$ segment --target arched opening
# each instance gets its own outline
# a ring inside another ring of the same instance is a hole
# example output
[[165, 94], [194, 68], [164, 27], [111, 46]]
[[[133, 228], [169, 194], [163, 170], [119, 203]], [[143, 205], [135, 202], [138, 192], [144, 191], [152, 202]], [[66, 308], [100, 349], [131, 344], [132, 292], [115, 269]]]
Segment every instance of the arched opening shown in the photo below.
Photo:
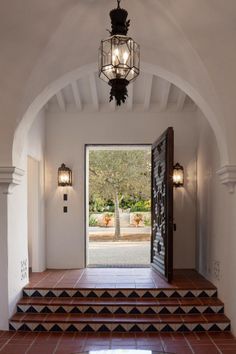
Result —
[[[158, 110], [151, 110], [151, 101], [158, 92], [158, 84], [154, 83], [155, 77], [158, 77], [159, 83], [160, 96], [159, 101], [163, 99], [167, 103], [170, 98], [171, 114], [178, 110], [179, 98], [181, 104], [181, 93], [182, 95], [182, 109], [184, 100], [188, 97], [192, 99], [197, 107], [208, 117], [208, 121], [212, 128], [216, 137], [218, 147], [221, 146], [221, 150], [220, 157], [223, 162], [227, 159], [227, 154], [226, 147], [223, 140], [223, 135], [219, 128], [218, 123], [214, 116], [212, 111], [200, 94], [193, 89], [190, 85], [172, 73], [168, 72], [157, 66], [145, 63], [141, 63], [145, 76], [143, 79], [145, 83], [152, 78], [152, 82], [149, 96], [149, 103], [144, 102], [142, 107], [136, 107], [137, 114], [139, 115], [138, 123], [131, 119], [131, 123], [127, 122], [127, 135], [122, 133], [126, 128], [124, 124], [116, 127], [117, 134], [113, 136], [112, 133], [108, 138], [104, 136], [102, 132], [98, 133], [92, 133], [94, 129], [94, 124], [91, 120], [87, 127], [82, 120], [75, 127], [74, 132], [78, 129], [88, 138], [94, 140], [86, 140], [85, 143], [152, 143], [163, 130], [167, 128], [168, 124], [172, 125], [172, 119], [167, 123], [168, 118], [164, 118], [158, 125], [158, 116], [163, 110], [162, 101]], [[82, 206], [82, 202], [85, 198], [83, 191], [82, 186], [86, 177], [81, 171], [81, 167], [84, 163], [81, 157], [80, 166], [75, 165], [75, 158], [70, 158], [70, 142], [66, 143], [66, 140], [73, 132], [63, 135], [68, 129], [66, 123], [61, 131], [47, 138], [49, 142], [54, 140], [53, 144], [49, 143], [49, 147], [47, 153], [50, 155], [50, 150], [56, 149], [62, 154], [47, 156], [46, 176], [45, 179], [47, 196], [49, 205], [45, 223], [49, 234], [46, 250], [44, 257], [50, 259], [49, 266], [63, 268], [83, 267], [85, 264], [85, 254], [84, 250], [85, 244], [84, 238], [75, 230], [71, 241], [72, 245], [74, 241], [77, 247], [72, 247], [76, 253], [78, 248], [80, 251], [79, 258], [74, 254], [74, 260], [70, 262], [66, 259], [55, 257], [53, 250], [59, 230], [55, 229], [57, 213], [61, 211], [60, 204], [61, 206], [62, 192], [56, 189], [56, 168], [64, 161], [72, 165], [75, 169], [75, 188], [69, 191], [69, 199], [77, 199], [73, 208], [78, 211], [78, 205]], [[16, 165], [20, 164], [21, 159], [24, 148], [25, 138], [36, 118], [38, 111], [44, 107], [48, 102], [52, 102], [52, 97], [56, 95], [60, 105], [61, 114], [66, 114], [66, 106], [62, 96], [64, 87], [71, 86], [73, 92], [73, 85], [80, 80], [84, 86], [86, 81], [91, 85], [95, 83], [96, 64], [90, 64], [69, 73], [50, 85], [36, 98], [27, 111], [16, 131], [13, 147], [13, 159]], [[181, 206], [176, 212], [181, 219], [182, 208], [186, 208], [185, 212], [191, 209], [195, 191], [194, 182], [196, 175], [196, 171], [195, 160], [191, 160], [190, 154], [186, 159], [189, 183], [185, 192], [179, 192], [175, 193], [175, 204]], [[176, 130], [179, 147], [177, 150], [177, 156], [186, 155], [185, 149], [194, 151], [196, 143], [196, 136], [192, 133], [199, 128], [195, 127], [193, 120], [198, 120], [197, 110], [192, 121], [191, 133], [195, 143], [187, 139], [188, 132], [184, 130], [184, 126], [176, 122]], [[186, 252], [189, 256], [186, 262], [186, 267], [195, 267], [195, 258], [196, 238], [194, 227], [195, 220], [193, 216], [195, 212], [192, 210], [189, 216], [190, 222], [188, 226], [192, 237], [184, 244], [191, 249], [191, 252]], [[103, 110], [95, 107], [95, 111], [92, 110], [90, 116], [98, 115], [96, 124], [101, 125], [101, 131], [112, 129], [117, 123], [103, 120], [102, 116]], [[154, 117], [152, 121], [153, 126], [145, 135], [142, 131], [145, 127], [145, 115], [149, 112]], [[80, 210], [80, 216], [77, 223], [77, 229], [80, 229], [82, 234], [85, 227], [83, 212], [84, 211]], [[183, 266], [180, 260], [182, 256], [182, 251], [178, 249], [176, 240], [176, 265]], [[109, 114], [120, 119], [121, 113], [117, 110], [111, 107]], [[132, 117], [132, 111], [134, 107], [128, 103], [125, 112]], [[146, 85], [141, 93], [134, 90], [131, 94], [136, 96], [145, 95]], [[54, 131], [50, 121], [54, 119], [50, 119], [48, 124], [46, 118], [47, 131]], [[186, 135], [185, 145], [181, 146], [181, 134]], [[186, 233], [181, 226], [179, 221], [178, 232], [183, 235]], [[67, 239], [61, 240], [63, 247], [66, 247]], [[83, 116], [84, 111], [77, 111], [77, 116]], [[76, 92], [73, 93], [76, 105], [78, 103], [75, 96]], [[57, 167], [52, 161], [52, 159], [57, 160]], [[98, 91], [98, 100], [101, 100], [101, 96]], [[136, 138], [131, 136], [135, 131]], [[83, 140], [82, 135], [76, 138]], [[175, 105], [173, 105], [173, 97], [175, 97]], [[132, 132], [132, 123], [135, 128]], [[81, 150], [81, 145], [76, 148]], [[91, 134], [87, 133], [91, 129]], [[149, 133], [152, 130], [154, 134]], [[63, 223], [69, 227], [69, 224]], [[141, 130], [136, 132], [135, 129]], [[167, 94], [163, 94], [166, 90]], [[63, 262], [58, 261], [59, 258]], [[184, 124], [187, 124], [187, 119]], [[59, 208], [56, 213], [56, 208]]]
[[[62, 90], [58, 97], [58, 111], [46, 110], [45, 129], [46, 152], [45, 157], [46, 163], [45, 184], [47, 206], [46, 211], [46, 225], [47, 233], [45, 249], [46, 255], [45, 267], [58, 270], [75, 269], [76, 278], [81, 268], [87, 273], [85, 258], [85, 230], [84, 203], [85, 199], [84, 182], [86, 178], [84, 168], [84, 144], [89, 143], [116, 143], [151, 143], [170, 125], [174, 126], [176, 139], [175, 150], [175, 162], [179, 162], [184, 165], [186, 175], [184, 189], [174, 191], [174, 208], [176, 228], [174, 239], [174, 268], [178, 270], [185, 268], [192, 269], [196, 267], [197, 259], [200, 259], [200, 270], [204, 273], [208, 263], [203, 262], [209, 258], [209, 246], [205, 252], [204, 238], [205, 230], [201, 230], [200, 249], [200, 255], [195, 255], [195, 251], [198, 247], [196, 237], [196, 226], [197, 222], [196, 213], [197, 184], [196, 182], [198, 157], [196, 153], [198, 138], [198, 124], [201, 120], [199, 111], [184, 110], [177, 112], [173, 111], [172, 100], [169, 108], [165, 111], [137, 111], [135, 106], [133, 112], [128, 105], [126, 111], [114, 111], [92, 110], [75, 111], [67, 110], [67, 101], [63, 102], [63, 95], [67, 93]], [[73, 187], [65, 191], [57, 187], [57, 169], [63, 162], [73, 171]], [[141, 287], [145, 285], [151, 288], [155, 285], [149, 277], [147, 283], [143, 283], [147, 276], [143, 268], [136, 271], [136, 281], [130, 276], [130, 285], [125, 281], [126, 286]], [[91, 278], [95, 282], [95, 286], [108, 286], [109, 277], [100, 277], [98, 281], [95, 274]], [[208, 211], [204, 204], [205, 187], [201, 191], [201, 196], [204, 216], [206, 217]], [[171, 90], [169, 85], [169, 96], [175, 97], [175, 89]], [[81, 278], [81, 283], [86, 282], [86, 276]], [[143, 276], [138, 276], [138, 271], [142, 272]], [[139, 94], [134, 90], [134, 97]], [[87, 286], [94, 286], [91, 281]], [[207, 217], [203, 225], [207, 225]], [[205, 147], [202, 151], [203, 156], [205, 152]], [[63, 213], [66, 206], [67, 213]], [[122, 285], [117, 282], [115, 286]], [[63, 199], [66, 192], [67, 198]], [[122, 279], [127, 281], [124, 275]]]
[[[13, 97], [10, 101], [8, 86], [3, 97], [3, 117], [9, 111], [9, 127], [19, 123], [12, 143], [13, 128], [10, 133], [2, 129], [1, 137], [8, 134], [9, 146], [6, 165], [13, 165], [27, 170], [25, 163], [27, 134], [36, 122], [40, 120], [37, 116], [54, 95], [58, 95], [62, 111], [56, 113], [49, 110], [46, 114], [46, 151], [43, 157], [46, 169], [45, 178], [45, 191], [42, 195], [42, 203], [47, 203], [46, 217], [47, 233], [47, 243], [42, 245], [46, 266], [53, 268], [84, 268], [84, 192], [83, 185], [85, 178], [83, 166], [84, 158], [83, 144], [87, 143], [118, 142], [150, 143], [169, 125], [174, 125], [177, 145], [175, 158], [184, 165], [186, 174], [186, 185], [184, 190], [175, 193], [177, 231], [176, 236], [176, 267], [182, 267], [184, 261], [187, 267], [195, 266], [196, 257], [201, 261], [197, 268], [214, 282], [220, 281], [220, 271], [226, 280], [220, 282], [221, 293], [225, 295], [224, 285], [233, 271], [228, 271], [226, 264], [231, 266], [227, 252], [230, 247], [233, 257], [233, 225], [227, 213], [233, 218], [234, 203], [225, 198], [215, 174], [216, 168], [229, 164], [234, 156], [231, 118], [233, 107], [230, 89], [231, 66], [229, 60], [232, 56], [228, 48], [232, 48], [226, 32], [231, 23], [220, 8], [216, 8], [211, 20], [211, 31], [206, 31], [212, 10], [211, 5], [207, 3], [199, 7], [203, 14], [200, 25], [189, 19], [189, 15], [199, 8], [190, 2], [181, 12], [178, 7], [168, 2], [164, 4], [148, 0], [148, 4], [131, 0], [127, 6], [133, 7], [135, 17], [141, 21], [145, 18], [151, 24], [136, 32], [145, 46], [143, 68], [146, 74], [164, 79], [167, 88], [163, 100], [165, 107], [172, 84], [183, 92], [182, 101], [185, 94], [193, 101], [204, 116], [197, 112], [176, 114], [176, 121], [170, 112], [147, 111], [151, 99], [147, 99], [141, 110], [133, 110], [133, 102], [129, 102], [126, 110], [118, 112], [112, 106], [108, 114], [99, 109], [99, 92], [94, 94], [95, 115], [92, 110], [78, 113], [64, 112], [66, 105], [62, 93], [73, 82], [82, 80], [85, 74], [96, 87], [96, 64], [83, 65], [94, 60], [94, 48], [104, 32], [103, 23], [108, 1], [95, 2], [86, 9], [87, 1], [81, 1], [77, 4], [67, 3], [62, 7], [60, 2], [53, 9], [55, 22], [44, 16], [44, 31], [38, 33], [37, 29], [41, 29], [41, 15], [31, 19], [35, 26], [25, 42], [25, 25], [17, 22], [23, 31], [22, 35], [24, 52], [20, 39], [10, 49], [7, 39], [3, 69], [2, 82], [7, 81], [9, 74], [12, 83], [16, 83]], [[15, 189], [13, 196], [5, 198], [3, 210], [9, 210], [6, 218], [4, 233], [9, 260], [5, 260], [6, 279], [1, 282], [7, 291], [5, 304], [10, 306], [11, 313], [23, 286], [27, 283], [25, 268], [27, 261], [27, 211], [26, 198], [27, 181], [25, 177], [22, 184]], [[74, 183], [68, 194], [68, 215], [62, 215], [64, 204], [63, 195], [57, 188], [57, 168], [65, 161], [73, 171]], [[211, 42], [213, 32], [221, 35], [224, 50], [220, 52], [219, 42]], [[224, 226], [228, 226], [227, 230], [231, 235], [227, 246], [222, 237], [225, 233]], [[197, 240], [193, 237], [196, 223], [200, 224], [197, 232], [201, 237]], [[229, 304], [233, 308], [233, 280]], [[223, 62], [227, 72], [219, 73], [218, 69]], [[207, 133], [198, 139], [197, 134], [201, 128]], [[8, 58], [19, 58], [12, 71], [13, 61]], [[220, 33], [214, 31], [220, 20]], [[197, 32], [198, 25], [203, 32], [199, 36]], [[198, 247], [200, 255], [193, 254]], [[45, 7], [44, 13], [52, 14]], [[89, 9], [90, 21], [86, 19]], [[88, 49], [87, 37], [91, 39]], [[11, 55], [6, 55], [14, 47]], [[227, 204], [223, 211], [224, 200]], [[220, 158], [216, 152], [218, 147]], [[80, 103], [77, 96], [78, 108]]]
[[[27, 110], [19, 124], [15, 132], [13, 143], [13, 148], [12, 153], [14, 165], [19, 165], [22, 151], [24, 146], [24, 139], [30, 128], [35, 118], [40, 111], [55, 94], [70, 83], [86, 75], [97, 72], [97, 66], [94, 62], [93, 64], [86, 65], [65, 75], [49, 85], [32, 103]], [[142, 63], [142, 67], [143, 71], [152, 75], [154, 74], [176, 85], [194, 101], [207, 119], [215, 134], [221, 158], [221, 164], [227, 163], [228, 159], [227, 145], [224, 133], [217, 120], [213, 111], [205, 99], [201, 95], [201, 93], [197, 92], [190, 84], [173, 73], [169, 72], [158, 66], [146, 63]]]

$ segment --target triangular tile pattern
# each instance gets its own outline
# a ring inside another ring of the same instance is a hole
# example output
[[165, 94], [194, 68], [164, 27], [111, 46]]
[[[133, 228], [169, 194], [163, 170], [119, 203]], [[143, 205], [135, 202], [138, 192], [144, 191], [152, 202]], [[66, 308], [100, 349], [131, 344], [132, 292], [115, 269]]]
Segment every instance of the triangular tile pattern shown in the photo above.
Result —
[[9, 329], [13, 331], [56, 332], [65, 332], [106, 333], [110, 332], [125, 333], [181, 332], [230, 331], [230, 321], [224, 316], [224, 305], [217, 297], [217, 290], [213, 288], [209, 289], [128, 289], [44, 289], [34, 289], [26, 287], [23, 291], [23, 299], [17, 304], [17, 312], [10, 321]]
[[144, 299], [157, 298], [163, 299], [164, 298], [212, 298], [217, 297], [217, 290], [210, 289], [198, 290], [191, 289], [187, 290], [175, 290], [175, 291], [167, 289], [137, 289], [130, 291], [130, 289], [107, 289], [102, 291], [98, 289], [80, 289], [72, 291], [60, 289], [32, 289], [26, 287], [23, 291], [23, 298], [35, 297], [39, 298], [40, 297], [48, 298], [57, 297], [62, 298], [66, 297], [81, 298], [88, 298], [92, 299], [97, 298], [125, 298], [123, 299], [132, 298], [140, 298]]
[[71, 325], [66, 329], [66, 332], [78, 332], [78, 329], [75, 327], [77, 326]]
[[177, 332], [186, 333], [186, 332], [190, 332], [189, 328], [185, 325], [184, 324], [180, 326], [177, 330]]

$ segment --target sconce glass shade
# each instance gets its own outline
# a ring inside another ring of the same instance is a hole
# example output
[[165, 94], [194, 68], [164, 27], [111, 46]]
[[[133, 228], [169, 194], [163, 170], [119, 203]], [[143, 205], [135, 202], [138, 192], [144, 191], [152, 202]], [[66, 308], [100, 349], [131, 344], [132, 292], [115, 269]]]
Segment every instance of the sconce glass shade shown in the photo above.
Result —
[[72, 186], [72, 172], [70, 168], [66, 167], [66, 165], [64, 164], [62, 164], [61, 167], [58, 168], [58, 186], [66, 187], [67, 186]]
[[99, 52], [99, 77], [103, 80], [108, 83], [112, 80], [116, 79], [120, 79], [127, 80], [127, 84], [132, 81], [139, 75], [140, 69], [140, 48], [138, 44], [131, 38], [127, 36], [123, 35], [114, 35], [102, 41]]
[[183, 166], [182, 166], [178, 163], [176, 163], [175, 167], [174, 165], [173, 174], [173, 183], [174, 187], [183, 187], [184, 183], [184, 170]]

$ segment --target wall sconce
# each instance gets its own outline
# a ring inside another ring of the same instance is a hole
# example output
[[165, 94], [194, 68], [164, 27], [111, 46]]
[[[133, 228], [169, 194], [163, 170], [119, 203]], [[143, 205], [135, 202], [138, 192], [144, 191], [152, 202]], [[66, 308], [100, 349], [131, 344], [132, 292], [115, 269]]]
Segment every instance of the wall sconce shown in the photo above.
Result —
[[66, 164], [62, 164], [61, 167], [58, 168], [58, 186], [66, 187], [67, 186], [72, 186], [72, 170], [64, 165]]
[[178, 188], [179, 187], [183, 187], [184, 185], [184, 170], [183, 166], [182, 166], [178, 163], [176, 163], [173, 169], [173, 183], [174, 187]]

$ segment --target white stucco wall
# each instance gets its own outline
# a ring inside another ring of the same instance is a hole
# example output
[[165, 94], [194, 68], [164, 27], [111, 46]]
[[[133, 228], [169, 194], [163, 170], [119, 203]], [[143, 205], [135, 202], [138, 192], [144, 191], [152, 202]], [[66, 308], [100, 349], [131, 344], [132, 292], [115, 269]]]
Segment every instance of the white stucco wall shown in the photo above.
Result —
[[197, 209], [197, 232], [198, 256], [197, 258], [199, 271], [217, 286], [219, 293], [219, 297], [225, 302], [226, 312], [232, 322], [233, 331], [236, 331], [236, 307], [235, 300], [236, 278], [235, 276], [236, 262], [235, 252], [236, 248], [236, 240], [235, 236], [236, 224], [235, 218], [236, 202], [236, 195], [229, 193], [225, 186], [221, 184], [216, 172], [220, 165], [219, 153], [217, 147], [215, 137], [211, 129], [203, 118], [200, 125], [200, 134], [197, 163], [198, 176]]
[[[113, 144], [138, 144], [154, 142], [168, 126], [173, 126], [175, 130], [175, 160], [184, 165], [186, 174], [186, 182], [184, 190], [175, 190], [175, 220], [177, 224], [177, 230], [174, 234], [174, 266], [181, 268], [195, 268], [195, 211], [196, 154], [197, 137], [196, 112], [172, 113], [122, 113], [118, 111], [113, 113], [79, 113], [75, 114], [69, 113], [48, 113], [46, 117], [46, 170], [47, 222], [47, 268], [71, 268], [84, 267], [85, 244], [84, 187], [84, 144]], [[57, 188], [57, 169], [64, 161], [73, 171], [73, 188], [69, 190], [68, 213], [63, 215], [62, 188]]]
[[44, 196], [45, 192], [45, 149], [45, 119], [44, 114], [41, 110], [41, 112], [36, 119], [28, 135], [27, 155], [35, 160], [38, 164], [38, 174], [37, 178], [39, 183], [37, 187], [38, 189], [37, 214], [36, 221], [37, 225], [35, 225], [36, 233], [34, 242], [33, 247], [33, 268], [32, 270], [37, 272], [45, 270], [46, 265], [45, 244], [46, 231], [45, 218], [45, 200]]
[[21, 294], [22, 287], [26, 285], [28, 281], [28, 249], [27, 226], [27, 156], [29, 155], [40, 161], [40, 177], [41, 183], [39, 187], [41, 195], [41, 199], [39, 208], [40, 212], [40, 240], [38, 243], [38, 250], [40, 257], [40, 270], [45, 270], [45, 233], [44, 210], [44, 137], [44, 116], [41, 111], [30, 130], [27, 141], [25, 141], [24, 155], [22, 161], [25, 174], [20, 185], [15, 187], [11, 195], [8, 196], [9, 200], [9, 226], [8, 249], [8, 272], [9, 310], [10, 314], [14, 311], [15, 305]]
[[[214, 0], [214, 7], [211, 0], [198, 1], [194, 0], [165, 1], [147, 0], [130, 0], [125, 3], [134, 22], [131, 33], [141, 45], [143, 60], [154, 65], [159, 74], [179, 86], [192, 97], [202, 109], [214, 128], [221, 151], [221, 166], [208, 137], [206, 132], [202, 135], [198, 158], [199, 181], [199, 217], [201, 217], [202, 251], [208, 250], [213, 260], [225, 256], [224, 268], [220, 260], [220, 269], [224, 269], [228, 260], [228, 269], [223, 274], [226, 279], [230, 278], [228, 297], [234, 297], [236, 285], [234, 281], [235, 257], [235, 195], [228, 195], [215, 176], [215, 167], [222, 167], [229, 164], [235, 167], [236, 159], [236, 150], [235, 137], [236, 125], [235, 112], [236, 108], [235, 91], [236, 70], [235, 23], [236, 0]], [[1, 8], [1, 34], [2, 44], [0, 72], [1, 82], [0, 109], [0, 159], [1, 167], [14, 165], [21, 168], [21, 154], [31, 122], [44, 103], [65, 84], [64, 80], [54, 85], [56, 81], [69, 73], [95, 61], [99, 41], [104, 37], [109, 20], [110, 1], [86, 1], [43, 0], [27, 2], [15, 2], [16, 11], [12, 12], [12, 3], [5, 1]], [[60, 215], [60, 228], [50, 224], [49, 255], [53, 255], [54, 240], [59, 242], [58, 249], [64, 246], [72, 258], [71, 265], [81, 264], [82, 260], [74, 262], [81, 256], [83, 245], [82, 231], [83, 225], [81, 214], [83, 209], [83, 193], [82, 144], [78, 143], [76, 133], [71, 134], [72, 139], [67, 138], [67, 143], [78, 152], [76, 156], [73, 148], [70, 157], [63, 147], [63, 123], [65, 132], [68, 127], [61, 119], [55, 118], [60, 123], [58, 127], [54, 123], [54, 129], [60, 131], [61, 141], [57, 146], [57, 152], [51, 149], [48, 167], [50, 183], [56, 183], [56, 169], [62, 158], [72, 164], [76, 178], [74, 188], [70, 194], [71, 212], [65, 217], [61, 218], [61, 206], [56, 185], [52, 184], [48, 191], [49, 214], [54, 217]], [[9, 237], [9, 281], [12, 293], [16, 294], [24, 282], [19, 280], [19, 263], [26, 255], [25, 227], [26, 229], [25, 196], [26, 181], [22, 181], [22, 186], [16, 187], [7, 205], [5, 194], [0, 201], [0, 236], [5, 250]], [[141, 132], [133, 119], [133, 126], [126, 131], [122, 131], [123, 140], [150, 139], [160, 130], [157, 128], [147, 136], [146, 126]], [[64, 227], [62, 220], [68, 226], [72, 220], [74, 226], [68, 239], [78, 246], [79, 251], [71, 249], [67, 242], [68, 227]], [[80, 140], [88, 142], [95, 139], [90, 126], [90, 131]], [[1, 271], [7, 275], [7, 259], [1, 256]], [[98, 135], [99, 142], [107, 139], [106, 129]], [[202, 271], [211, 270], [202, 257], [204, 265]], [[222, 274], [219, 291], [224, 291]], [[114, 140], [118, 139], [119, 126], [117, 132], [112, 130], [114, 134]], [[96, 115], [93, 122], [96, 131], [98, 124]], [[53, 265], [57, 265], [54, 257], [48, 261]], [[5, 222], [7, 212], [9, 212], [9, 223]], [[18, 125], [24, 115], [24, 124]], [[236, 321], [235, 311], [231, 307], [232, 313]], [[3, 274], [3, 284], [8, 284]], [[185, 198], [192, 196], [186, 192]], [[210, 168], [210, 175], [205, 174]], [[141, 32], [139, 24], [143, 24]], [[18, 135], [16, 131], [17, 125], [19, 129]], [[228, 248], [224, 250], [226, 243]]]

